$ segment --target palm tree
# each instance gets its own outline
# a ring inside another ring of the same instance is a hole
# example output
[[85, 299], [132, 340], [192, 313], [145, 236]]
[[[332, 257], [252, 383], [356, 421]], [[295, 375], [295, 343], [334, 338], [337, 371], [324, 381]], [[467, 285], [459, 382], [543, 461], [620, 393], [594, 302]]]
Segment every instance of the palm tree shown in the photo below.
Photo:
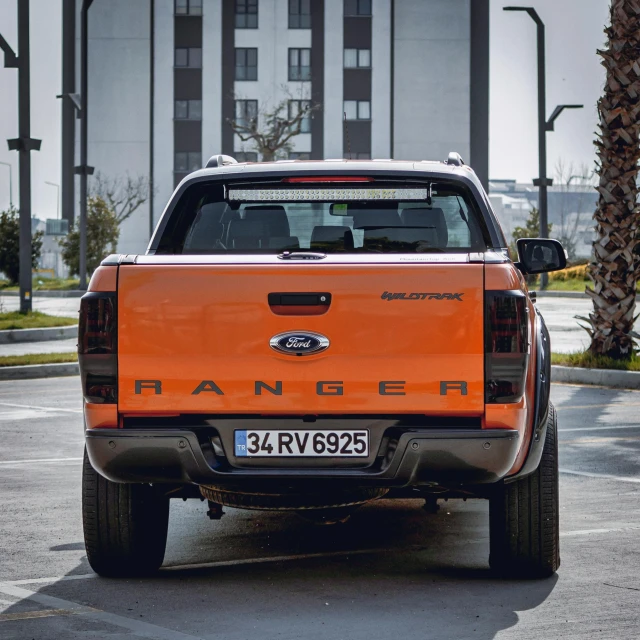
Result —
[[603, 96], [598, 101], [599, 124], [600, 132], [595, 143], [597, 148], [599, 183], [597, 189], [600, 195], [594, 216], [597, 234], [588, 271], [594, 288], [586, 287], [593, 301], [594, 309], [589, 318], [591, 339], [590, 352], [619, 359], [629, 359], [634, 351], [633, 330], [635, 310], [636, 283], [640, 272], [640, 262], [637, 252], [640, 247], [638, 192], [638, 161], [640, 156], [640, 5], [636, 0], [611, 0], [610, 25], [604, 30], [608, 37], [607, 48], [597, 51], [607, 72]]

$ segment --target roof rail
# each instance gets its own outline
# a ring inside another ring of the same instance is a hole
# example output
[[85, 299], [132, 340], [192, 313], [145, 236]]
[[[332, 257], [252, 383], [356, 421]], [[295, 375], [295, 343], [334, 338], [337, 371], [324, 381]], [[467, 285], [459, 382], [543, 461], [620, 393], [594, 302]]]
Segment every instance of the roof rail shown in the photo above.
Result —
[[219, 154], [211, 157], [206, 164], [204, 168], [214, 168], [232, 164], [237, 164], [237, 160], [231, 156]]
[[448, 156], [447, 160], [445, 160], [445, 164], [456, 166], [461, 166], [465, 165], [463, 160], [459, 153], [455, 152], [450, 152]]

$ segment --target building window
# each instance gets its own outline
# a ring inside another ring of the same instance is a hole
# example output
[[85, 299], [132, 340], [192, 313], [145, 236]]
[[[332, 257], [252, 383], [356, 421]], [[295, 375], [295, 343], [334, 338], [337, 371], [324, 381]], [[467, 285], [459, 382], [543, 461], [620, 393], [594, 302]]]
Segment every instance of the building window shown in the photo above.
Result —
[[344, 110], [346, 120], [369, 120], [371, 117], [370, 101], [344, 100]]
[[306, 81], [311, 80], [311, 49], [307, 49], [289, 48], [289, 81]]
[[174, 119], [202, 120], [202, 100], [175, 100]]
[[257, 162], [258, 160], [257, 152], [248, 152], [240, 151], [238, 152], [234, 152], [235, 159], [240, 163], [243, 162]]
[[174, 173], [187, 173], [198, 170], [202, 168], [202, 160], [201, 151], [197, 151], [193, 152], [176, 152], [174, 160]]
[[310, 160], [310, 153], [306, 152], [289, 152], [288, 157], [289, 160]]
[[371, 0], [344, 0], [344, 16], [371, 16]]
[[311, 0], [289, 0], [289, 29], [307, 29], [311, 28], [311, 19], [310, 4]]
[[183, 67], [198, 68], [202, 67], [202, 48], [175, 48], [175, 67]]
[[248, 80], [253, 81], [257, 80], [257, 48], [235, 48], [235, 80]]
[[344, 68], [371, 68], [371, 53], [370, 49], [344, 49]]
[[254, 29], [258, 28], [258, 0], [235, 0], [235, 28], [242, 29]]
[[175, 0], [174, 7], [175, 15], [202, 15], [202, 0]]
[[[310, 107], [310, 102], [305, 100], [289, 100], [288, 105], [288, 117], [290, 121], [297, 116], [302, 111], [307, 111]], [[311, 118], [308, 112], [301, 120], [301, 133], [311, 133]]]
[[250, 127], [251, 121], [256, 119], [258, 115], [258, 100], [235, 100], [235, 122], [238, 126], [245, 127]]

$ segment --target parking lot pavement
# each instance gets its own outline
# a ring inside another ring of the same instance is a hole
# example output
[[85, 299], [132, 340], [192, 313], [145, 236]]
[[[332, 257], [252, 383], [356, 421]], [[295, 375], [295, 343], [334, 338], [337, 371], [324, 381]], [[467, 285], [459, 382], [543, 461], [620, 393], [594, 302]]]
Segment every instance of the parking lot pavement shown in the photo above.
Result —
[[554, 297], [538, 297], [536, 304], [544, 318], [550, 333], [552, 350], [558, 353], [568, 353], [583, 350], [589, 345], [590, 340], [586, 331], [581, 328], [576, 316], [587, 317], [593, 308], [593, 302], [589, 299]]
[[[54, 298], [35, 296], [32, 300], [32, 304], [33, 310], [52, 315], [75, 317], [77, 318], [80, 305], [80, 298]], [[0, 295], [0, 311], [5, 312], [19, 310], [20, 306], [20, 299], [16, 296]]]
[[316, 639], [425, 638], [442, 639], [637, 638], [640, 626], [638, 537], [640, 529], [640, 392], [554, 384], [551, 392], [559, 411], [561, 469], [561, 568], [556, 578], [529, 582], [494, 580], [488, 569], [488, 511], [486, 501], [448, 501], [436, 515], [425, 514], [419, 501], [379, 501], [359, 509], [348, 523], [325, 528], [306, 523], [295, 516], [227, 509], [222, 521], [209, 521], [200, 501], [173, 501], [165, 566], [154, 579], [120, 580], [96, 578], [87, 565], [82, 539], [80, 500], [82, 420], [78, 377], [0, 383], [0, 490], [2, 513], [0, 532], [0, 639], [63, 639], [79, 637], [205, 639], [294, 638]]

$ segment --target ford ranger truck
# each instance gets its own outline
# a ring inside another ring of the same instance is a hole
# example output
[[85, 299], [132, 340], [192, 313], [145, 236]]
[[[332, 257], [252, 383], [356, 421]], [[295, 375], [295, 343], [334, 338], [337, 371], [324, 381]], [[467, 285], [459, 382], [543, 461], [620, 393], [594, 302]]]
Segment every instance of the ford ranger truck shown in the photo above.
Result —
[[95, 272], [80, 305], [79, 352], [86, 439], [83, 479], [83, 522], [88, 561], [97, 573], [110, 576], [142, 575], [158, 569], [163, 562], [171, 498], [206, 499], [210, 518], [220, 518], [223, 505], [246, 509], [293, 511], [319, 524], [343, 521], [360, 505], [382, 498], [419, 498], [434, 509], [439, 498], [487, 498], [490, 506], [490, 565], [497, 573], [525, 577], [550, 576], [559, 567], [557, 418], [550, 400], [550, 344], [547, 329], [528, 292], [523, 276], [565, 268], [565, 253], [556, 240], [519, 239], [518, 262], [511, 262], [505, 238], [477, 176], [455, 153], [445, 162], [365, 161], [303, 161], [239, 163], [227, 156], [214, 156], [205, 168], [188, 175], [174, 191], [144, 255], [109, 256]]

